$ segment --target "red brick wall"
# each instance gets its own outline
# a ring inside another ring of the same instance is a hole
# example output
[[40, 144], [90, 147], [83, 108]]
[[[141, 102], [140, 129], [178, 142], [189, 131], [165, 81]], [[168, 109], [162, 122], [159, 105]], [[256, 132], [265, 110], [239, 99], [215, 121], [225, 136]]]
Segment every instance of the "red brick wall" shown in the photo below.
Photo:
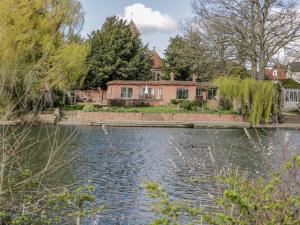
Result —
[[242, 116], [230, 115], [204, 114], [176, 114], [154, 114], [132, 113], [120, 113], [98, 112], [78, 112], [77, 119], [80, 122], [87, 122], [110, 121], [165, 121], [175, 121], [182, 122], [186, 121], [191, 122], [198, 122], [196, 121], [203, 122], [209, 121], [224, 122], [242, 122]]
[[88, 102], [101, 102], [107, 98], [106, 95], [106, 91], [104, 90], [75, 90], [74, 93], [76, 97], [77, 101]]

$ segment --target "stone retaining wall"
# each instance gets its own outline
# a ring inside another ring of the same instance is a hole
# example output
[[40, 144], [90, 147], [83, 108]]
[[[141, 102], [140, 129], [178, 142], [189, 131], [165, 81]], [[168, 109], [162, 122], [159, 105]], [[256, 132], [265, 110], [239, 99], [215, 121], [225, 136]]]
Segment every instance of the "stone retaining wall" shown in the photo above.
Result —
[[122, 113], [100, 112], [77, 112], [77, 116], [71, 115], [66, 114], [67, 118], [71, 120], [76, 120], [79, 122], [87, 122], [112, 121], [159, 121], [190, 122], [205, 121], [228, 122], [241, 122], [243, 121], [241, 116], [233, 115], [229, 115], [207, 114], [191, 114], [177, 113], [173, 114], [163, 113], [159, 114], [153, 113], [154, 114], [136, 113]]

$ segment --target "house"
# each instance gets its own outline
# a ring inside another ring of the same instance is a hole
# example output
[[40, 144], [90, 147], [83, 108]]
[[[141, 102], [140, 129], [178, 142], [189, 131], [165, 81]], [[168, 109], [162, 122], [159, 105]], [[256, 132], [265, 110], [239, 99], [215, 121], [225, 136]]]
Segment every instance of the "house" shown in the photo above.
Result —
[[217, 96], [217, 92], [215, 88], [210, 88], [208, 83], [196, 82], [196, 78], [195, 74], [192, 81], [178, 81], [174, 80], [174, 74], [171, 74], [171, 80], [141, 81], [120, 81], [122, 80], [111, 81], [107, 83], [107, 101], [109, 105], [150, 105], [154, 106], [165, 105], [172, 103], [172, 100], [188, 100], [193, 101], [195, 100], [201, 102], [209, 100], [215, 100]]
[[270, 68], [266, 68], [265, 71], [265, 78], [268, 80], [285, 80], [287, 76], [287, 70], [284, 66], [278, 65], [273, 66], [275, 67]]
[[280, 87], [281, 85], [281, 109], [284, 111], [299, 111], [300, 105], [300, 82], [294, 79], [290, 78], [287, 79], [281, 82]]

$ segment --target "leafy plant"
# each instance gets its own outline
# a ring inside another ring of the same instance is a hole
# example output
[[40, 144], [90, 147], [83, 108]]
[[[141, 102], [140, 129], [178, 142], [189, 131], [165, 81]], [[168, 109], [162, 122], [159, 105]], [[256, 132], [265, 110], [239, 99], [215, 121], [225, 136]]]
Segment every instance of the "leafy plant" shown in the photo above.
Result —
[[270, 174], [268, 180], [261, 176], [257, 177], [250, 173], [236, 169], [230, 169], [226, 171], [216, 179], [218, 193], [214, 203], [215, 210], [209, 210], [192, 206], [187, 203], [172, 201], [163, 189], [154, 183], [147, 183], [143, 185], [147, 191], [149, 197], [155, 201], [153, 210], [159, 218], [153, 221], [152, 225], [180, 225], [182, 220], [186, 220], [184, 224], [239, 225], [243, 224], [280, 225], [293, 225], [300, 224], [300, 212], [299, 214], [300, 202], [299, 175], [300, 169], [300, 155], [294, 157], [288, 162], [283, 164], [278, 172]]
[[179, 102], [179, 104], [180, 108], [181, 108], [188, 111], [193, 110], [195, 109], [196, 103], [195, 101], [183, 100]]
[[82, 110], [85, 112], [95, 112], [96, 111], [96, 107], [94, 105], [90, 104], [86, 104], [86, 106], [85, 104]]
[[215, 80], [214, 83], [219, 89], [218, 89], [220, 96], [227, 100], [232, 101], [238, 99], [242, 104], [242, 111], [244, 115], [250, 114], [250, 119], [252, 123], [257, 124], [263, 122], [269, 123], [271, 114], [278, 111], [278, 98], [279, 94], [276, 86], [272, 82], [264, 81], [260, 81], [248, 78], [246, 79], [242, 79], [235, 77], [220, 77]]

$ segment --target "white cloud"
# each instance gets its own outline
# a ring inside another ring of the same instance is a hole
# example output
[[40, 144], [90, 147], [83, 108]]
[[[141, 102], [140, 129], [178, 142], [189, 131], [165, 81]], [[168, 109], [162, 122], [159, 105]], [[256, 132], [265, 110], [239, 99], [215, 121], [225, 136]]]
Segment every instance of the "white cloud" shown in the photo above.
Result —
[[147, 7], [140, 3], [138, 3], [125, 7], [123, 16], [120, 17], [125, 20], [129, 21], [132, 19], [137, 26], [140, 30], [140, 31], [145, 33], [162, 32], [177, 32], [178, 30], [178, 25], [176, 21], [168, 15], [167, 14], [163, 14], [159, 11], [156, 10], [156, 11], [151, 8], [147, 8]]

